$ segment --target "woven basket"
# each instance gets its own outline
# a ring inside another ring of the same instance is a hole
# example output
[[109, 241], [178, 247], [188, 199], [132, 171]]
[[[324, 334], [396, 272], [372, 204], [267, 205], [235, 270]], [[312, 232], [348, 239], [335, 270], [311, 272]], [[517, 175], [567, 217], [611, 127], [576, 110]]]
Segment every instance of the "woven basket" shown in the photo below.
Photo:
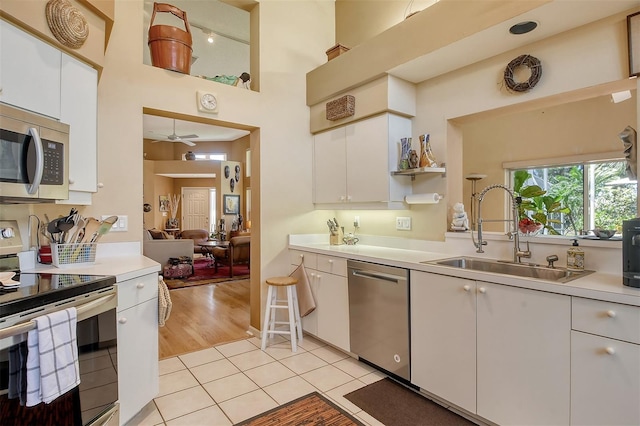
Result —
[[326, 104], [326, 119], [332, 121], [333, 121], [355, 115], [355, 97], [351, 95], [346, 95], [332, 101], [331, 101]]
[[48, 25], [55, 38], [62, 44], [73, 49], [78, 49], [84, 44], [89, 34], [89, 28], [86, 19], [80, 10], [75, 7], [67, 0], [51, 0], [47, 2], [45, 12]]

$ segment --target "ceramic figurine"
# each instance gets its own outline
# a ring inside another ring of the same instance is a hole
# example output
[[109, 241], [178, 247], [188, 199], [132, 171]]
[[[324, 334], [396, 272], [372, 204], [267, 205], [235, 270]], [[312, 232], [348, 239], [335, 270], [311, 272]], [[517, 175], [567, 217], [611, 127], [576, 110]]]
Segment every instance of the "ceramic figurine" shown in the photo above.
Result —
[[408, 159], [409, 164], [409, 168], [414, 169], [412, 168], [417, 168], [419, 163], [419, 159], [416, 150], [410, 150], [409, 157], [409, 161]]
[[469, 223], [468, 219], [467, 214], [464, 209], [464, 205], [459, 202], [454, 205], [453, 210], [453, 217], [451, 225], [451, 230], [456, 231], [465, 231], [469, 229]]

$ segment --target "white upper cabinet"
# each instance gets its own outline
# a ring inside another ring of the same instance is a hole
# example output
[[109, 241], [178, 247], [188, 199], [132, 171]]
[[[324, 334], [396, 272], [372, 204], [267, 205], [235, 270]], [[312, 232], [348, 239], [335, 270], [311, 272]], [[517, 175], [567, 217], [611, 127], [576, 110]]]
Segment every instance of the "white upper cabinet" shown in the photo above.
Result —
[[398, 145], [401, 138], [411, 136], [411, 119], [391, 114], [382, 114], [377, 116], [324, 132], [316, 134], [314, 140], [314, 201], [316, 205], [331, 204], [333, 208], [360, 208], [370, 204], [383, 209], [383, 203], [395, 203], [394, 208], [400, 207], [405, 195], [411, 193], [411, 184], [401, 177], [390, 176], [390, 171], [397, 169]]
[[70, 191], [95, 192], [97, 191], [97, 102], [97, 70], [65, 54], [62, 54], [61, 112], [60, 120], [70, 125], [70, 154], [69, 187]]
[[63, 204], [91, 204], [91, 194], [97, 191], [97, 93], [98, 75], [97, 70], [51, 46], [19, 28], [0, 20], [0, 101], [27, 110], [53, 118], [70, 125], [69, 146], [69, 199], [56, 201]]
[[0, 101], [24, 109], [57, 119], [60, 117], [61, 69], [61, 52], [55, 48], [45, 43], [7, 22], [0, 19]]

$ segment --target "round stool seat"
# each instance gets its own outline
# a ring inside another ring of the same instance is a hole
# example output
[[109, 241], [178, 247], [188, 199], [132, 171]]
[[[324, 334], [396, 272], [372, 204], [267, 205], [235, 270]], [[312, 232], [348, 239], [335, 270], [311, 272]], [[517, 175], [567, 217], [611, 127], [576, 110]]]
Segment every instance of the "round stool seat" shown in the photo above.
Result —
[[298, 280], [296, 278], [288, 276], [282, 276], [280, 277], [273, 277], [266, 279], [266, 283], [269, 285], [278, 286], [288, 286], [297, 284]]

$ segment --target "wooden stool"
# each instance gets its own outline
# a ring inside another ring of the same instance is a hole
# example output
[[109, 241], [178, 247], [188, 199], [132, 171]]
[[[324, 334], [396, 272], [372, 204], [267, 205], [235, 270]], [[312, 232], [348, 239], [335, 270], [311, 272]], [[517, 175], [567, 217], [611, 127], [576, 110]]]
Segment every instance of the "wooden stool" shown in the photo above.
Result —
[[[293, 352], [297, 352], [296, 329], [297, 331], [297, 338], [300, 342], [303, 340], [302, 327], [296, 289], [297, 279], [289, 276], [273, 277], [266, 280], [268, 286], [268, 290], [264, 320], [262, 332], [262, 350], [266, 350], [267, 339], [269, 335], [282, 334], [290, 334], [291, 346]], [[288, 309], [288, 321], [276, 321], [276, 309]], [[277, 300], [278, 287], [286, 287], [287, 296], [287, 300]], [[275, 330], [276, 324], [289, 324], [289, 330]]]

